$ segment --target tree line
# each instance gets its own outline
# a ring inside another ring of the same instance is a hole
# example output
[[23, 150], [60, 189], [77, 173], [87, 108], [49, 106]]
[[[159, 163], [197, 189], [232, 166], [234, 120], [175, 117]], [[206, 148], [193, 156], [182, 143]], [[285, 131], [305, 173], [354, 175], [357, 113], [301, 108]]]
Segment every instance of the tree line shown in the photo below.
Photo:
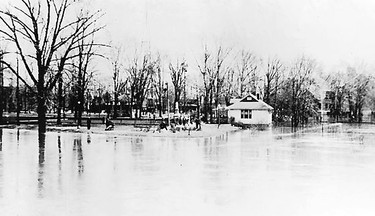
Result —
[[[67, 107], [74, 112], [79, 124], [84, 111], [105, 109], [115, 118], [125, 114], [134, 118], [140, 118], [144, 111], [144, 102], [153, 103], [153, 114], [161, 116], [168, 106], [171, 112], [185, 111], [188, 99], [196, 105], [197, 112], [202, 114], [204, 121], [214, 122], [214, 109], [221, 106], [230, 105], [232, 98], [241, 98], [251, 93], [261, 98], [274, 108], [273, 115], [274, 122], [289, 122], [293, 128], [305, 124], [311, 119], [319, 120], [321, 110], [329, 110], [330, 115], [337, 121], [345, 119], [361, 123], [363, 109], [367, 106], [373, 108], [375, 104], [375, 97], [373, 93], [374, 78], [356, 67], [347, 67], [346, 71], [324, 75], [315, 60], [304, 56], [299, 57], [291, 63], [287, 63], [276, 57], [264, 60], [249, 50], [236, 51], [232, 48], [220, 45], [214, 48], [205, 46], [195, 62], [189, 62], [185, 59], [174, 59], [166, 63], [158, 52], [135, 52], [130, 59], [125, 60], [124, 51], [121, 46], [111, 46], [104, 42], [98, 42], [97, 34], [106, 27], [99, 22], [104, 13], [100, 11], [90, 11], [83, 6], [82, 2], [73, 0], [19, 0], [16, 5], [0, 12], [0, 30], [2, 51], [0, 60], [1, 72], [8, 71], [16, 76], [21, 85], [15, 89], [11, 87], [7, 90], [8, 98], [15, 94], [21, 98], [15, 105], [13, 100], [5, 100], [9, 111], [21, 105], [23, 109], [36, 109], [38, 116], [39, 132], [44, 133], [46, 129], [46, 113], [52, 108], [57, 115], [57, 124], [61, 124], [63, 112]], [[112, 87], [105, 86], [95, 72], [95, 61], [99, 58], [109, 61], [111, 65]], [[26, 73], [19, 73], [18, 61]], [[189, 76], [199, 76], [199, 79], [189, 79]], [[102, 50], [111, 50], [108, 55]]]

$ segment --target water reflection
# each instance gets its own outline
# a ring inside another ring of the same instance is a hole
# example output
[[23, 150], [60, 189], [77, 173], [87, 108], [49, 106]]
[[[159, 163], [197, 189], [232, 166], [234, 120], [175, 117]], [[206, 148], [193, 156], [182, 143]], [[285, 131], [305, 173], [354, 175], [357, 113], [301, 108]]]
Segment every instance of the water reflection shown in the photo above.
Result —
[[61, 164], [62, 153], [61, 148], [61, 135], [58, 135], [57, 140], [59, 157], [59, 164]]
[[39, 133], [38, 138], [39, 147], [38, 162], [38, 197], [42, 198], [44, 195], [44, 176], [45, 172], [44, 168], [45, 164], [45, 149], [46, 137], [45, 133]]
[[17, 141], [17, 148], [19, 146], [20, 140], [20, 130], [21, 129], [17, 128], [17, 133], [16, 137]]
[[140, 155], [143, 151], [144, 147], [143, 144], [142, 139], [137, 137], [138, 138], [131, 138], [131, 148], [133, 155], [133, 156], [138, 155]]
[[3, 153], [2, 149], [3, 137], [3, 130], [4, 129], [0, 128], [0, 198], [4, 197], [3, 196], [3, 180], [4, 182], [3, 177], [4, 179], [3, 172], [3, 166], [4, 168], [3, 159]]
[[61, 137], [60, 133], [57, 137], [58, 153], [58, 183], [59, 189], [61, 192], [62, 188], [62, 158], [61, 141]]
[[89, 132], [87, 135], [87, 144], [90, 144], [91, 142], [91, 136]]
[[204, 147], [205, 154], [207, 159], [211, 161], [217, 161], [220, 159], [220, 155], [223, 151], [225, 147], [225, 143], [227, 143], [227, 135], [222, 135], [212, 138], [213, 137], [207, 138], [205, 138], [204, 143]]
[[131, 138], [130, 142], [131, 144], [131, 152], [133, 157], [135, 161], [134, 166], [134, 170], [140, 171], [144, 170], [145, 167], [143, 163], [142, 165], [143, 159], [142, 157], [144, 148], [143, 144], [143, 140], [142, 139], [137, 137], [138, 138]]
[[[37, 132], [20, 130], [19, 149], [16, 148], [16, 130], [0, 129], [0, 144], [4, 144], [0, 157], [0, 215], [189, 215], [228, 215], [234, 212], [241, 212], [236, 215], [303, 215], [308, 214], [319, 215], [323, 212], [330, 212], [334, 209], [360, 209], [375, 210], [372, 204], [374, 191], [372, 186], [375, 175], [375, 147], [374, 143], [375, 133], [365, 136], [361, 145], [361, 133], [355, 133], [338, 135], [307, 132], [298, 136], [274, 134], [270, 135], [266, 132], [241, 131], [210, 138], [191, 138], [187, 139], [136, 137], [114, 137], [110, 135], [76, 134], [47, 132], [45, 136], [41, 135], [38, 142]], [[312, 206], [323, 209], [317, 212]], [[357, 215], [354, 211], [348, 211], [352, 215]], [[375, 131], [375, 126], [367, 130]], [[265, 208], [265, 206], [275, 206], [275, 208]], [[86, 139], [92, 143], [87, 146]]]
[[0, 151], [2, 151], [2, 146], [3, 140], [2, 142], [3, 136], [3, 130], [4, 129], [0, 128]]
[[114, 144], [114, 150], [116, 153], [117, 147], [117, 137], [114, 137], [113, 146]]
[[73, 148], [73, 152], [76, 152], [77, 161], [78, 165], [77, 167], [78, 169], [78, 173], [79, 175], [83, 174], [84, 170], [84, 162], [82, 146], [82, 137], [80, 136], [75, 138], [74, 139]]
[[226, 143], [226, 135], [221, 135], [223, 136], [219, 136], [212, 138], [206, 138], [204, 141], [204, 152], [206, 161], [204, 165], [205, 171], [205, 173], [209, 179], [208, 178], [208, 182], [214, 183], [210, 185], [216, 188], [217, 188], [222, 181], [225, 176], [225, 169], [227, 157], [226, 147], [228, 147], [224, 144]]

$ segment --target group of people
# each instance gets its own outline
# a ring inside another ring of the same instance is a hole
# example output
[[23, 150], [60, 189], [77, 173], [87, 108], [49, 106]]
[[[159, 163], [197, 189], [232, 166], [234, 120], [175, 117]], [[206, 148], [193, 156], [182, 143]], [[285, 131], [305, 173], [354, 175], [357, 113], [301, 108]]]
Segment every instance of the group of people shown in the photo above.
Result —
[[[175, 133], [177, 131], [185, 130], [189, 131], [189, 135], [191, 130], [200, 131], [201, 129], [201, 120], [198, 118], [192, 119], [194, 118], [184, 118], [181, 117], [177, 118], [171, 119], [170, 124], [168, 124], [168, 119], [163, 119], [161, 123], [157, 127], [156, 131], [161, 132], [161, 130], [170, 130]], [[114, 129], [114, 123], [107, 116], [104, 120], [105, 126], [105, 131], [109, 131]]]
[[170, 130], [175, 133], [177, 131], [186, 130], [190, 133], [191, 130], [195, 130], [197, 131], [201, 130], [201, 120], [198, 118], [192, 119], [194, 118], [180, 118], [182, 117], [178, 118], [171, 119], [170, 125], [168, 125], [168, 119], [164, 119], [158, 126], [157, 130], [155, 131], [161, 132], [161, 130]]

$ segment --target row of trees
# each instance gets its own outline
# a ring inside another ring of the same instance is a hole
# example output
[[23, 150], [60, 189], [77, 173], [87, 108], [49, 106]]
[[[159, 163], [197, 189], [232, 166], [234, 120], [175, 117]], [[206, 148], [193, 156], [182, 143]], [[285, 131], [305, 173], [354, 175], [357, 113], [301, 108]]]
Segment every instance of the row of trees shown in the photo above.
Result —
[[[0, 12], [0, 34], [7, 47], [2, 54], [0, 60], [2, 67], [13, 73], [22, 83], [21, 87], [35, 98], [39, 122], [39, 130], [42, 134], [46, 129], [46, 117], [47, 107], [56, 107], [57, 123], [61, 125], [62, 111], [68, 101], [79, 122], [89, 100], [95, 100], [92, 95], [93, 91], [106, 101], [114, 104], [113, 117], [119, 117], [118, 103], [125, 101], [129, 104], [130, 114], [135, 113], [134, 118], [141, 117], [144, 101], [149, 98], [153, 99], [161, 117], [166, 98], [173, 102], [171, 111], [176, 112], [181, 104], [182, 98], [186, 101], [188, 88], [196, 92], [189, 97], [195, 97], [198, 107], [202, 101], [202, 113], [206, 121], [213, 121], [213, 109], [223, 105], [229, 105], [231, 98], [240, 98], [249, 93], [262, 97], [264, 101], [274, 107], [274, 120], [278, 122], [289, 121], [294, 128], [311, 118], [319, 116], [318, 112], [322, 107], [323, 95], [327, 91], [332, 92], [330, 96], [334, 106], [329, 107], [330, 111], [337, 119], [345, 113], [348, 106], [351, 119], [361, 122], [361, 113], [366, 101], [370, 102], [375, 100], [371, 93], [372, 78], [354, 67], [348, 67], [347, 71], [327, 76], [322, 75], [314, 59], [300, 57], [290, 64], [286, 64], [276, 57], [264, 61], [249, 50], [236, 51], [219, 45], [215, 50], [206, 46], [195, 64], [183, 59], [165, 63], [159, 54], [136, 52], [127, 62], [122, 47], [113, 47], [97, 42], [96, 34], [104, 28], [98, 21], [103, 14], [101, 11], [90, 12], [83, 8], [82, 2], [73, 0], [43, 0], [39, 1], [19, 0], [19, 4]], [[112, 66], [112, 89], [94, 88], [93, 85], [103, 85], [99, 79], [94, 83], [94, 58], [108, 59]], [[14, 59], [19, 59], [25, 74], [19, 72], [14, 63]], [[192, 75], [195, 67], [197, 70], [196, 75], [200, 75], [200, 79], [194, 81], [187, 78]], [[112, 50], [109, 56], [102, 50]], [[89, 88], [92, 92], [88, 93]]]
[[[4, 57], [1, 63], [9, 70], [13, 72], [36, 97], [37, 101], [37, 109], [39, 125], [39, 132], [43, 134], [46, 130], [46, 122], [47, 102], [56, 86], [60, 102], [62, 97], [62, 81], [64, 74], [71, 75], [75, 74], [77, 81], [78, 101], [82, 101], [82, 92], [85, 87], [85, 74], [87, 74], [87, 63], [94, 52], [91, 52], [93, 47], [102, 46], [93, 42], [93, 38], [96, 32], [100, 31], [104, 27], [96, 25], [97, 21], [103, 14], [99, 11], [92, 13], [79, 6], [80, 2], [72, 0], [46, 0], [40, 1], [20, 0], [19, 5], [15, 5], [8, 9], [0, 11], [0, 34], [14, 52], [4, 52], [4, 55], [12, 55], [8, 59], [16, 56], [21, 62], [27, 74], [27, 78], [19, 75], [18, 71], [12, 66], [11, 61], [6, 61]], [[71, 70], [78, 71], [77, 73], [66, 73]], [[61, 117], [61, 109], [59, 108], [58, 113], [60, 119]], [[31, 79], [31, 83], [26, 81]]]
[[374, 77], [367, 75], [360, 70], [366, 69], [362, 67], [348, 67], [346, 71], [342, 72], [338, 72], [334, 74], [327, 76], [327, 80], [329, 84], [330, 89], [330, 93], [326, 97], [331, 103], [329, 109], [332, 116], [336, 121], [340, 121], [344, 118], [349, 118], [350, 121], [357, 122], [362, 122], [363, 113], [362, 112], [365, 107], [370, 108], [372, 111], [375, 107]]

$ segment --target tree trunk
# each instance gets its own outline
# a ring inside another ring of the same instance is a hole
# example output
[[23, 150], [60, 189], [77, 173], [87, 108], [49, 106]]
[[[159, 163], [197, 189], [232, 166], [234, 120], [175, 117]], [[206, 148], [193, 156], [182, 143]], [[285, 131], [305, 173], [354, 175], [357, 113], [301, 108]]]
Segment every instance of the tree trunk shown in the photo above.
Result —
[[361, 123], [362, 121], [362, 106], [360, 105], [358, 105], [357, 110], [357, 115], [358, 123]]
[[[3, 116], [4, 104], [3, 100], [4, 102], [4, 98], [3, 94], [4, 96], [3, 80], [3, 67], [1, 63], [0, 65], [0, 124], [4, 123], [3, 122]], [[2, 60], [2, 53], [0, 56], [0, 60]]]
[[38, 115], [38, 130], [39, 134], [45, 133], [46, 131], [46, 113], [47, 109], [46, 105], [46, 101], [44, 93], [44, 88], [41, 89], [39, 85], [38, 86], [38, 95], [37, 99], [38, 105], [37, 111]]
[[174, 100], [175, 98], [173, 105], [173, 112], [176, 113], [176, 106], [178, 102], [179, 104], [179, 97], [176, 87], [175, 89], [175, 96]]
[[206, 96], [204, 98], [203, 112], [205, 113], [203, 113], [205, 122], [208, 122], [208, 111], [209, 107], [208, 109], [209, 105], [209, 93], [206, 93]]
[[19, 77], [18, 77], [19, 75], [18, 70], [19, 72], [18, 63], [18, 59], [17, 61], [17, 76], [16, 80], [17, 78], [16, 85], [16, 110], [17, 114], [16, 115], [17, 121], [17, 125], [20, 125], [20, 101], [19, 84]]
[[131, 94], [130, 105], [130, 117], [133, 118], [133, 108], [134, 98], [134, 94], [132, 90]]
[[162, 103], [162, 98], [160, 94], [158, 97], [159, 98], [159, 102], [158, 106], [159, 110], [159, 117], [162, 117], [162, 106], [163, 108]]
[[39, 67], [40, 69], [38, 74], [37, 93], [37, 101], [38, 107], [37, 106], [38, 119], [38, 130], [39, 134], [42, 134], [46, 132], [46, 114], [47, 110], [46, 101], [46, 96], [45, 81], [44, 76], [46, 72], [46, 70], [40, 66]]
[[78, 101], [78, 114], [77, 112], [78, 116], [77, 115], [78, 119], [78, 126], [81, 126], [82, 122], [82, 115], [84, 108], [84, 92], [83, 90], [79, 90]]
[[58, 76], [58, 99], [57, 116], [57, 125], [61, 125], [62, 123], [62, 118], [61, 113], [63, 108], [62, 97], [63, 99], [62, 94], [62, 74], [60, 71], [57, 76]]
[[213, 100], [213, 93], [211, 90], [210, 94], [209, 103], [209, 109], [210, 119], [210, 123], [213, 123], [213, 112], [212, 108]]
[[119, 107], [117, 107], [118, 101], [118, 95], [116, 91], [114, 94], [114, 116], [113, 116], [115, 120], [118, 116], [118, 112], [117, 108]]
[[138, 118], [140, 119], [142, 115], [143, 110], [142, 107], [142, 99], [139, 103], [139, 111]]

